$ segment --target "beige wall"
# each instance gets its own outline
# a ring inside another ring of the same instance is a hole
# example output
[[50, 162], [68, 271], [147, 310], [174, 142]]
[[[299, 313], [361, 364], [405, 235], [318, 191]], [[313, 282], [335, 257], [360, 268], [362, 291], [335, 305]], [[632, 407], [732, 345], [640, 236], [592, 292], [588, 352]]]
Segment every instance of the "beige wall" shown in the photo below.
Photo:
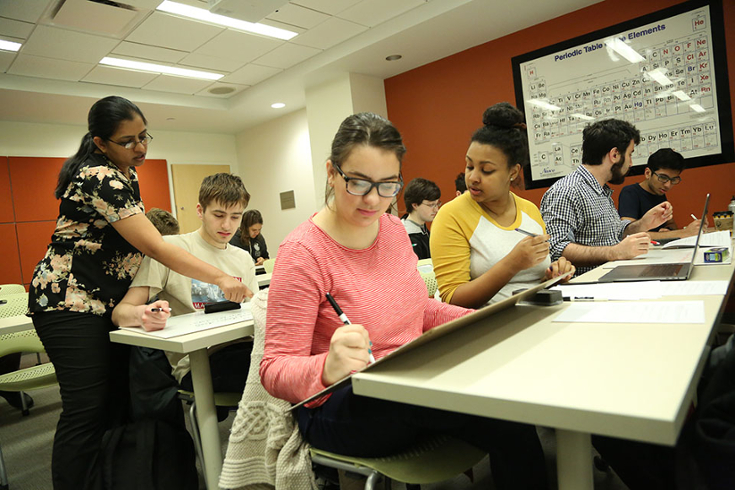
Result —
[[[263, 216], [264, 224], [262, 233], [266, 240], [271, 258], [275, 257], [280, 243], [290, 232], [320, 208], [323, 197], [315, 198], [312, 164], [306, 110], [302, 109], [250, 129], [236, 136], [236, 141], [239, 164], [237, 172], [243, 179], [252, 199], [247, 209], [258, 209]], [[294, 209], [280, 210], [280, 192], [294, 190], [296, 207]]]

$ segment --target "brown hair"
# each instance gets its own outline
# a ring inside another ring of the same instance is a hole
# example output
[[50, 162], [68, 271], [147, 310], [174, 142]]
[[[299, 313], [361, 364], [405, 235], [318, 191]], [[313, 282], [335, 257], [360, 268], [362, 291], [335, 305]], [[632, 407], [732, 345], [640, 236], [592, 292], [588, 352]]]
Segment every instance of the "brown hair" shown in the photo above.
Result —
[[250, 210], [245, 212], [241, 221], [240, 230], [240, 240], [243, 245], [249, 245], [250, 241], [249, 228], [255, 224], [263, 224], [263, 219], [261, 213], [257, 210]]
[[198, 202], [205, 211], [209, 204], [215, 201], [225, 206], [230, 206], [236, 204], [240, 204], [246, 207], [250, 199], [250, 195], [246, 189], [240, 177], [229, 173], [217, 173], [204, 178], [200, 187]]
[[176, 218], [168, 211], [158, 208], [151, 208], [146, 214], [146, 216], [156, 228], [161, 235], [176, 235], [180, 233], [180, 227]]
[[[333, 140], [329, 160], [334, 164], [341, 167], [342, 163], [347, 159], [354, 148], [359, 145], [374, 147], [393, 152], [397, 158], [400, 164], [406, 151], [401, 135], [391, 122], [379, 115], [372, 113], [363, 112], [349, 116], [341, 124]], [[325, 194], [325, 204], [328, 205], [334, 190], [327, 184]]]

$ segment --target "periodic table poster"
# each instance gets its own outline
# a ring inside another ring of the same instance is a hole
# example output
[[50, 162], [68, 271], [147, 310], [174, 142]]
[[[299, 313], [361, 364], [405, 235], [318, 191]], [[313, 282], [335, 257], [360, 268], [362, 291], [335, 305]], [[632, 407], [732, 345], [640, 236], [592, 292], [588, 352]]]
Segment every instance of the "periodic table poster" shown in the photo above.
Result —
[[698, 1], [683, 4], [513, 59], [517, 104], [526, 114], [531, 164], [526, 170], [526, 186], [530, 188], [546, 186], [574, 170], [582, 160], [582, 131], [590, 122], [611, 118], [625, 119], [635, 125], [641, 133], [641, 143], [635, 148], [633, 173], [641, 173], [649, 155], [661, 148], [672, 148], [685, 156], [689, 167], [733, 162], [733, 138], [721, 3]]

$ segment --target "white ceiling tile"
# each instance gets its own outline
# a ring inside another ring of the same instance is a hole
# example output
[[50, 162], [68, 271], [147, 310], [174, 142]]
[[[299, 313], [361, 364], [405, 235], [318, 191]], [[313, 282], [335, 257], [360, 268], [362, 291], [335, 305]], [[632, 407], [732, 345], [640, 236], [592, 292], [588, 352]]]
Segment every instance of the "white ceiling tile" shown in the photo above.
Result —
[[215, 56], [215, 57], [240, 61], [245, 64], [276, 48], [284, 43], [284, 41], [266, 38], [228, 29], [196, 50], [196, 54]]
[[306, 32], [307, 29], [292, 25], [280, 22], [270, 19], [266, 18], [261, 20], [259, 24], [267, 25], [299, 34]]
[[[250, 86], [236, 84], [222, 83], [218, 81], [201, 91], [195, 95], [203, 96], [219, 98], [227, 98], [231, 97], [244, 90]], [[233, 89], [233, 91], [224, 94], [216, 92], [223, 89]], [[212, 93], [213, 90], [215, 93]]]
[[0, 51], [0, 72], [5, 72], [8, 68], [16, 56], [15, 52]]
[[308, 46], [321, 49], [327, 49], [340, 43], [366, 30], [367, 27], [348, 21], [333, 17], [314, 28], [292, 39], [290, 43]]
[[9, 36], [26, 40], [33, 30], [34, 24], [25, 22], [17, 21], [9, 19], [0, 18], [0, 36]]
[[194, 67], [226, 73], [230, 73], [233, 72], [244, 65], [244, 62], [221, 58], [202, 54], [192, 53], [179, 61], [178, 65], [189, 67]]
[[275, 12], [267, 16], [268, 19], [308, 29], [314, 27], [320, 23], [328, 19], [329, 15], [296, 5], [292, 4], [286, 4]]
[[193, 51], [223, 31], [224, 28], [214, 26], [191, 20], [184, 19], [160, 12], [154, 12], [137, 28], [125, 39], [129, 41], [174, 49], [189, 52]]
[[170, 49], [124, 41], [113, 50], [112, 54], [129, 56], [144, 60], [172, 63], [177, 63], [186, 56], [188, 52]]
[[322, 52], [322, 50], [314, 48], [287, 43], [283, 45], [255, 60], [257, 64], [277, 68], [286, 69]]
[[362, 0], [293, 0], [291, 3], [295, 4], [332, 15], [334, 15], [360, 2]]
[[144, 86], [159, 75], [155, 73], [150, 73], [103, 66], [97, 66], [81, 80], [87, 82], [119, 86], [139, 88]]
[[370, 0], [369, 2], [364, 1], [340, 13], [337, 17], [371, 27], [375, 26], [420, 5], [424, 4], [426, 0]]
[[28, 54], [71, 61], [97, 63], [111, 51], [120, 42], [116, 40], [62, 29], [38, 25], [30, 37], [24, 44], [20, 51], [24, 54]]
[[45, 9], [51, 0], [0, 0], [0, 17], [2, 17], [34, 23], [38, 20]]
[[280, 69], [252, 64], [249, 64], [233, 73], [219, 80], [223, 82], [234, 83], [248, 85], [254, 85], [276, 74], [281, 71]]
[[194, 94], [204, 89], [213, 83], [211, 80], [203, 80], [186, 78], [166, 75], [161, 75], [143, 87], [144, 89], [185, 94]]
[[78, 81], [94, 68], [94, 64], [85, 63], [40, 57], [20, 53], [17, 58], [12, 64], [6, 73], [17, 75], [73, 81]]

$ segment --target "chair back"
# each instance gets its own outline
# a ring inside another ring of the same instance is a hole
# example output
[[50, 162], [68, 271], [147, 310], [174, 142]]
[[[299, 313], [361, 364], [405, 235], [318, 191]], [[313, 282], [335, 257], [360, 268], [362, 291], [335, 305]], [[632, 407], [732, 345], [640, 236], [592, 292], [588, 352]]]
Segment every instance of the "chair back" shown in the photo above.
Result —
[[45, 352], [43, 345], [38, 336], [35, 330], [31, 329], [13, 333], [0, 335], [0, 357], [10, 354], [20, 352], [36, 352], [41, 353]]
[[429, 272], [421, 272], [420, 270], [420, 274], [424, 281], [426, 285], [428, 296], [429, 297], [433, 298], [437, 292], [438, 286], [435, 274], [433, 271]]
[[0, 298], [11, 294], [18, 294], [27, 292], [26, 291], [23, 285], [17, 284], [2, 284], [0, 287]]
[[274, 269], [275, 259], [265, 259], [263, 263], [263, 266], [266, 273], [272, 273]]
[[4, 296], [0, 296], [0, 318], [6, 318], [15, 316], [24, 315], [28, 312], [28, 294], [24, 292], [23, 293], [9, 294]]

